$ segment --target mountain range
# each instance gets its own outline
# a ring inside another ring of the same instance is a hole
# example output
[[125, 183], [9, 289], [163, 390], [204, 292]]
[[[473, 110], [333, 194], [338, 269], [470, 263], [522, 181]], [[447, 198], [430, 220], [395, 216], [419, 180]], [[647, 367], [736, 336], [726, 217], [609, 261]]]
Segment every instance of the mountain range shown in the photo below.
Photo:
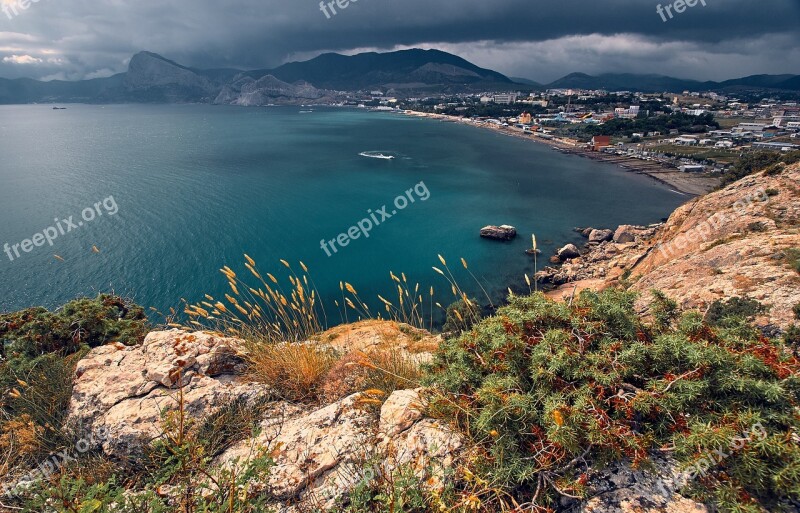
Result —
[[633, 74], [604, 74], [597, 76], [593, 76], [581, 73], [572, 73], [543, 87], [554, 89], [567, 88], [582, 89], [603, 89], [613, 91], [627, 90], [648, 93], [694, 91], [711, 91], [734, 92], [738, 90], [779, 90], [800, 91], [800, 75], [754, 75], [720, 82], [708, 81], [704, 82], [670, 77], [661, 75]]
[[523, 78], [509, 78], [497, 72], [479, 67], [457, 56], [437, 50], [413, 49], [386, 53], [363, 53], [351, 56], [328, 53], [307, 61], [288, 63], [273, 69], [244, 71], [236, 69], [202, 69], [187, 67], [151, 52], [140, 52], [132, 57], [127, 71], [110, 77], [79, 81], [41, 81], [30, 79], [0, 79], [0, 104], [49, 103], [122, 103], [127, 102], [172, 103], [198, 102], [243, 105], [322, 103], [341, 101], [351, 92], [377, 90], [392, 96], [405, 97], [452, 93], [567, 88], [621, 90], [648, 92], [767, 90], [783, 90], [800, 91], [800, 75], [758, 75], [720, 82], [703, 82], [656, 75], [608, 74], [596, 76], [574, 73], [548, 84], [542, 84]]

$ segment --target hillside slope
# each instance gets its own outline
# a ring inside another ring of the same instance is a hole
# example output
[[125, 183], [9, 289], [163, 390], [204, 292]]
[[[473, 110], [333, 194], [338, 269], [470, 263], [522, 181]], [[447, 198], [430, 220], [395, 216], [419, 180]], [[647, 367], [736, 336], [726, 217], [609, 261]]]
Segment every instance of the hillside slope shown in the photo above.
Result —
[[723, 189], [688, 203], [674, 212], [656, 240], [656, 244], [639, 263], [631, 269], [631, 279], [636, 280], [633, 289], [643, 292], [655, 288], [663, 291], [686, 308], [705, 308], [715, 300], [735, 296], [751, 298], [771, 307], [763, 320], [784, 327], [792, 322], [792, 307], [800, 302], [800, 275], [790, 264], [792, 251], [800, 247], [800, 165], [795, 165], [776, 176], [767, 176], [763, 173], [745, 178]]
[[568, 261], [560, 269], [548, 268], [540, 273], [540, 278], [564, 285], [549, 295], [553, 297], [568, 297], [576, 290], [587, 288], [601, 289], [623, 284], [642, 294], [639, 305], [643, 311], [647, 308], [652, 288], [661, 290], [685, 309], [707, 309], [714, 301], [734, 297], [747, 297], [768, 306], [770, 310], [756, 320], [762, 325], [770, 324], [785, 328], [793, 322], [793, 305], [800, 303], [800, 273], [795, 269], [800, 252], [800, 163], [783, 168], [780, 174], [769, 176], [763, 172], [746, 177], [720, 190], [692, 200], [676, 210], [664, 225], [654, 230], [624, 226], [617, 229], [614, 240], [593, 244], [578, 258]]

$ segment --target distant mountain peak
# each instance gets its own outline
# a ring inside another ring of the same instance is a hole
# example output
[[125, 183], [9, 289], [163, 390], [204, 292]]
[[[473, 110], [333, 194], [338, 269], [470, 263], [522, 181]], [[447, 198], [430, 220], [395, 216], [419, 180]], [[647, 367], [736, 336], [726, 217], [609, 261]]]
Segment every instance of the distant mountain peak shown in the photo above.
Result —
[[30, 79], [0, 80], [0, 104], [47, 102], [109, 103], [148, 102], [172, 103], [191, 102], [257, 104], [261, 102], [306, 103], [310, 101], [339, 102], [344, 96], [340, 92], [369, 91], [378, 90], [401, 97], [525, 89], [602, 89], [614, 91], [624, 90], [650, 93], [692, 91], [790, 90], [800, 92], [800, 75], [756, 75], [720, 82], [702, 82], [652, 74], [604, 74], [597, 76], [576, 72], [545, 85], [526, 79], [511, 79], [501, 73], [480, 67], [460, 57], [440, 50], [413, 48], [385, 53], [371, 52], [349, 55], [327, 52], [307, 61], [287, 63], [274, 69], [246, 71], [235, 69], [203, 69], [187, 67], [151, 51], [141, 51], [132, 56], [127, 72], [110, 77], [79, 81], [41, 81]]
[[131, 64], [135, 61], [140, 61], [152, 59], [163, 62], [170, 65], [183, 69], [190, 70], [190, 69], [173, 61], [162, 56], [156, 53], [148, 51], [141, 51], [133, 55], [130, 62]]
[[693, 91], [730, 90], [735, 90], [743, 88], [758, 89], [798, 90], [800, 76], [790, 75], [756, 75], [719, 82], [710, 81], [704, 82], [695, 80], [678, 78], [657, 74], [607, 73], [594, 76], [584, 73], [571, 73], [545, 86], [551, 89], [591, 89], [624, 90], [648, 93]]

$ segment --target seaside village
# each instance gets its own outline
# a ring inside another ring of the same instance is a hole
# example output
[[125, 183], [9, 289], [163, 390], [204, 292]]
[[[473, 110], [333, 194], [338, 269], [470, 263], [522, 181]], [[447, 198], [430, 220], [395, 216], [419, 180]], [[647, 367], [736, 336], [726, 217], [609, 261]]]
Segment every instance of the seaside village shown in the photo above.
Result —
[[570, 89], [551, 89], [544, 92], [522, 93], [501, 92], [399, 100], [378, 91], [371, 92], [368, 100], [360, 104], [380, 110], [403, 110], [406, 114], [438, 118], [446, 121], [470, 123], [524, 137], [536, 138], [561, 151], [575, 153], [644, 171], [668, 168], [689, 173], [720, 175], [746, 152], [762, 150], [784, 152], [800, 149], [800, 107], [795, 98], [765, 98], [742, 93], [741, 97], [724, 96], [714, 92], [695, 92], [646, 94], [638, 92]]

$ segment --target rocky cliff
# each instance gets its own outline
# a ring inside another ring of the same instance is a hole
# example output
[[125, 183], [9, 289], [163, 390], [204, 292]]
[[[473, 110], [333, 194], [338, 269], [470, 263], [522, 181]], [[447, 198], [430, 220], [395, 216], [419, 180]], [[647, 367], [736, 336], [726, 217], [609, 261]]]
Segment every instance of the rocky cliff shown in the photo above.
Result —
[[333, 99], [334, 95], [317, 89], [307, 82], [299, 82], [295, 84], [286, 83], [270, 75], [255, 79], [244, 75], [240, 76], [230, 84], [226, 84], [213, 102], [217, 104], [227, 104], [245, 106], [260, 106], [274, 104], [299, 104], [316, 102]]
[[685, 309], [706, 310], [714, 301], [732, 297], [744, 297], [756, 300], [770, 308], [757, 320], [761, 324], [786, 328], [793, 320], [792, 307], [800, 302], [800, 275], [796, 269], [800, 240], [800, 163], [783, 168], [782, 173], [769, 175], [763, 172], [747, 177], [713, 193], [694, 199], [677, 209], [662, 227], [619, 227], [610, 241], [590, 241], [580, 257], [570, 259], [560, 268], [550, 268], [539, 274], [540, 279], [561, 285], [551, 296], [568, 297], [576, 290], [624, 285], [642, 293], [640, 308], [646, 309], [651, 288], [661, 290]]

